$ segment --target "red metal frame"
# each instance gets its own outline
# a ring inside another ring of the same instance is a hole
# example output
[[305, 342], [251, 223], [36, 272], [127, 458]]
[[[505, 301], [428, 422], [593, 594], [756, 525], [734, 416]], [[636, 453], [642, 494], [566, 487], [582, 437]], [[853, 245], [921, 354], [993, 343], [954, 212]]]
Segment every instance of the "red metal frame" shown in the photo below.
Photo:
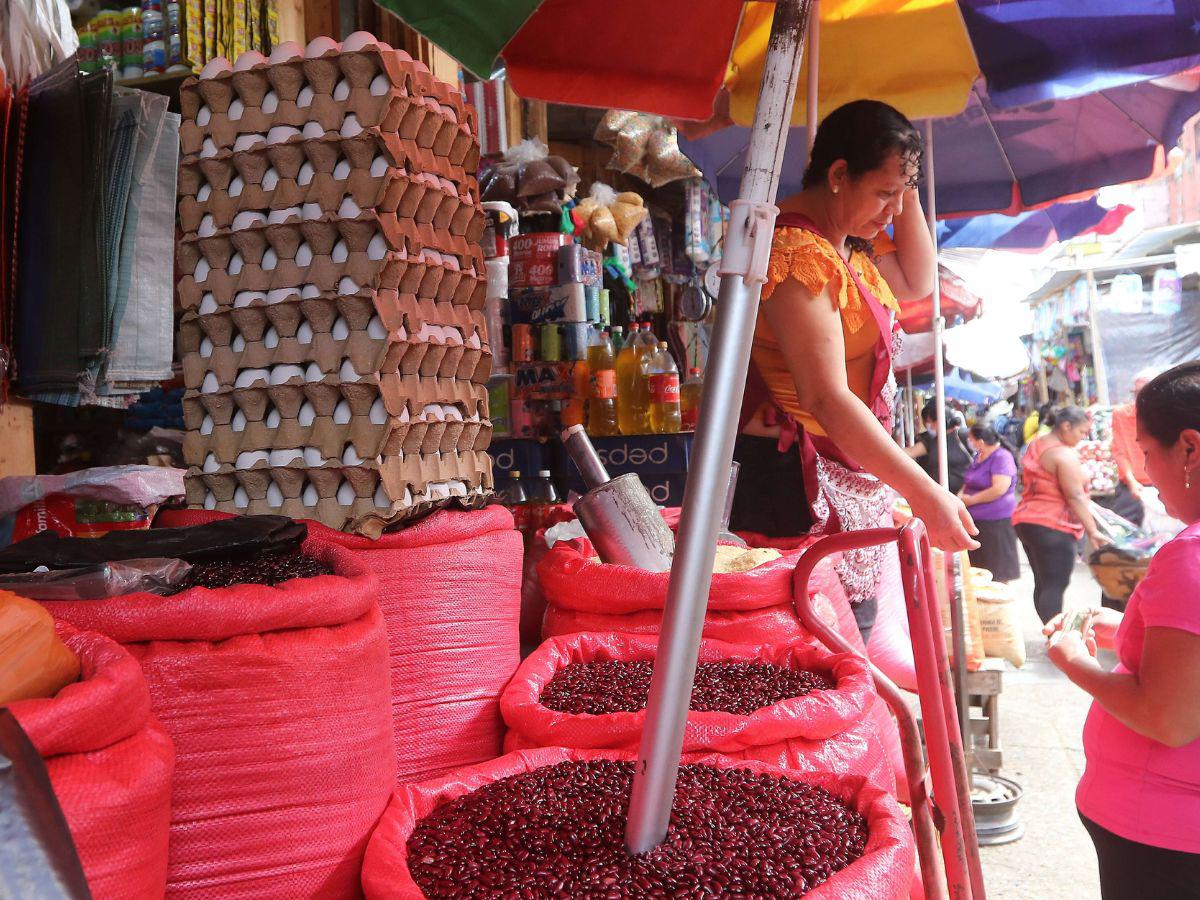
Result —
[[[807, 587], [816, 564], [835, 553], [895, 542], [899, 548], [902, 579], [914, 655], [919, 700], [926, 734], [929, 762], [926, 768], [916, 721], [899, 688], [872, 665], [877, 690], [891, 710], [899, 726], [923, 886], [927, 899], [948, 895], [952, 900], [986, 900], [970, 796], [970, 785], [946, 653], [939, 604], [931, 601], [936, 597], [929, 540], [923, 523], [914, 519], [899, 529], [884, 528], [834, 534], [814, 542], [801, 557], [794, 574], [793, 597], [797, 614], [807, 629], [833, 651], [856, 652], [848, 642], [816, 614]], [[946, 892], [942, 888], [937, 848], [939, 831]]]

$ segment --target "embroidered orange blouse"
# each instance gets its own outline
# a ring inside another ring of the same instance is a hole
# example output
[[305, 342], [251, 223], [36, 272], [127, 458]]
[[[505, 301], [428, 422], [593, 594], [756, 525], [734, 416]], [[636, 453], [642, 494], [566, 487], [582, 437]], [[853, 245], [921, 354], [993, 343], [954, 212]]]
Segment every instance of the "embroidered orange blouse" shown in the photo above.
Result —
[[[879, 336], [879, 328], [833, 246], [826, 240], [802, 228], [782, 226], [775, 231], [767, 281], [762, 290], [762, 301], [768, 303], [777, 285], [790, 278], [796, 279], [816, 297], [826, 289], [841, 312], [848, 385], [855, 395], [867, 403], [875, 363], [874, 348]], [[752, 349], [752, 359], [775, 401], [811, 433], [821, 435], [825, 433], [813, 416], [800, 407], [794, 380], [763, 310], [760, 306]], [[854, 251], [849, 261], [866, 285], [887, 308], [899, 313], [899, 305], [890, 288], [870, 257], [861, 251]], [[895, 251], [895, 246], [885, 233], [875, 240], [876, 256]]]

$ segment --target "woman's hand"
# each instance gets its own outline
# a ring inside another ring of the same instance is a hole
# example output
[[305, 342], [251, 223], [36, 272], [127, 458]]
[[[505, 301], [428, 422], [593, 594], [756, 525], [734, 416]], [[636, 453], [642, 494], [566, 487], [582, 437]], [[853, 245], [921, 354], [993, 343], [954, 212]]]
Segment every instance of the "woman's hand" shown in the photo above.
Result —
[[1096, 646], [1094, 641], [1086, 639], [1076, 630], [1060, 631], [1054, 633], [1048, 641], [1047, 656], [1056, 667], [1065, 672], [1081, 663], [1095, 665]]
[[908, 498], [914, 516], [922, 519], [928, 531], [931, 543], [936, 547], [946, 552], [954, 552], [977, 549], [981, 545], [972, 538], [978, 531], [968, 511], [960, 499], [930, 480], [926, 479], [928, 487]]
[[[1106, 608], [1093, 608], [1086, 611], [1089, 616], [1088, 626], [1083, 635], [1086, 643], [1090, 641], [1098, 648], [1113, 649], [1115, 637], [1123, 619], [1123, 614], [1115, 610]], [[1062, 632], [1064, 619], [1068, 613], [1060, 613], [1051, 619], [1043, 628], [1043, 635], [1052, 640], [1055, 634]]]

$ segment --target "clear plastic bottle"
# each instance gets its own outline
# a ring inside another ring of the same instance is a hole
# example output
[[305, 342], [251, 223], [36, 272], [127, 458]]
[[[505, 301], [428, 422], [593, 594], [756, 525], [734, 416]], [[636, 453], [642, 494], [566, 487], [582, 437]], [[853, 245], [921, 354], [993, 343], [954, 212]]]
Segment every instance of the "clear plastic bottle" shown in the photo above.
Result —
[[617, 374], [618, 386], [617, 395], [619, 427], [622, 434], [633, 434], [637, 432], [641, 417], [637, 409], [635, 399], [641, 343], [640, 322], [630, 324], [630, 333], [617, 358]]
[[617, 380], [616, 363], [610, 338], [606, 331], [597, 331], [589, 344], [587, 356], [590, 389], [587, 410], [587, 433], [598, 436], [610, 436], [620, 434], [617, 409]]
[[703, 381], [701, 370], [693, 367], [688, 370], [688, 376], [680, 387], [681, 431], [694, 431], [697, 425], [701, 394], [703, 387]]
[[681, 430], [680, 382], [678, 369], [666, 342], [660, 342], [657, 351], [650, 360], [648, 384], [650, 397], [650, 418], [652, 431], [659, 434], [676, 433]]
[[650, 414], [651, 401], [649, 384], [650, 364], [658, 349], [658, 342], [653, 332], [651, 321], [646, 321], [641, 327], [637, 349], [638, 367], [633, 382], [633, 430], [627, 433], [636, 434], [647, 434], [653, 431]]

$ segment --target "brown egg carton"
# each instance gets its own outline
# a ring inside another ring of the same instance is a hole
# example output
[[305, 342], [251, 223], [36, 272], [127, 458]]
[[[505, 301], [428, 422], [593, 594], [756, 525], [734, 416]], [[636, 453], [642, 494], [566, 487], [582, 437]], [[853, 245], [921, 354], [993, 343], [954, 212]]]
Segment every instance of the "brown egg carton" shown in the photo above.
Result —
[[178, 342], [185, 384], [188, 389], [201, 389], [211, 372], [210, 387], [235, 385], [240, 371], [283, 365], [317, 366], [323, 374], [344, 373], [347, 362], [358, 376], [392, 372], [486, 383], [491, 371], [491, 351], [487, 339], [485, 313], [460, 306], [382, 292], [369, 296], [324, 297], [267, 305], [263, 303], [237, 309], [222, 308], [214, 314], [185, 313], [180, 322]]
[[330, 51], [321, 58], [292, 60], [274, 65], [262, 63], [242, 72], [225, 72], [208, 79], [188, 79], [181, 87], [182, 120], [179, 137], [184, 155], [213, 155], [221, 149], [232, 149], [240, 135], [265, 134], [274, 126], [300, 127], [313, 122], [325, 132], [344, 131], [348, 116], [354, 115], [360, 128], [377, 127], [396, 134], [473, 173], [478, 169], [479, 154], [474, 111], [458, 92], [430, 77], [427, 69], [402, 54], [371, 48], [352, 52]]
[[477, 244], [486, 225], [477, 181], [468, 175], [462, 182], [416, 167], [396, 140], [387, 141], [373, 133], [349, 140], [333, 137], [308, 140], [300, 138], [243, 152], [225, 152], [219, 157], [181, 165], [179, 215], [184, 234], [211, 236], [232, 226], [240, 212], [258, 212], [268, 216], [268, 222], [331, 220], [335, 217], [356, 218], [366, 209], [390, 214]]
[[483, 505], [494, 488], [490, 456], [483, 452], [467, 451], [453, 454], [414, 455], [392, 458], [346, 467], [333, 466], [308, 469], [299, 466], [263, 467], [247, 470], [204, 473], [193, 468], [185, 477], [186, 498], [191, 507], [241, 514], [281, 514], [300, 519], [315, 519], [328, 526], [378, 536], [387, 525], [442, 506], [453, 504]]
[[182, 274], [176, 288], [182, 309], [214, 313], [217, 307], [234, 305], [240, 292], [268, 292], [312, 285], [311, 291], [356, 293], [362, 290], [390, 290], [482, 309], [486, 295], [486, 273], [480, 246], [384, 212], [363, 211], [357, 218], [271, 224], [256, 223], [240, 229], [223, 229], [208, 237], [186, 236], [176, 244], [176, 262]]

